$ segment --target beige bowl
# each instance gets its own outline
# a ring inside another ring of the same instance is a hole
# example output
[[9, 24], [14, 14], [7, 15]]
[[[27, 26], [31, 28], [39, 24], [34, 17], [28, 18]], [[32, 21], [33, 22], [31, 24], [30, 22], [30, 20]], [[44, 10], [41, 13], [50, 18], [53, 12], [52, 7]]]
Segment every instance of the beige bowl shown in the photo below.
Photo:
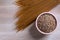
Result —
[[49, 13], [50, 14], [54, 17], [56, 24], [57, 27], [57, 21], [55, 17], [52, 13], [48, 12], [44, 12], [39, 15], [38, 16], [36, 20], [36, 27], [39, 32], [43, 34], [49, 34], [53, 33], [53, 32], [56, 28], [51, 32], [47, 33], [42, 31], [39, 29], [37, 24], [38, 22], [37, 21], [41, 15], [46, 14], [44, 13]]

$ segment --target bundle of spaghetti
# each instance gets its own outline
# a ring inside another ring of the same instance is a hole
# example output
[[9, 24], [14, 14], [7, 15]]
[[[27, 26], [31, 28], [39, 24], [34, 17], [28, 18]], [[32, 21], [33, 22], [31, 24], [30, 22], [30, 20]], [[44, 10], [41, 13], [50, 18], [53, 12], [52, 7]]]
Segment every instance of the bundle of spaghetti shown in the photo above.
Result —
[[[28, 25], [35, 21], [34, 21], [38, 15], [42, 13], [42, 12], [47, 12], [50, 11], [52, 8], [54, 8], [55, 6], [58, 5], [59, 2], [57, 0], [16, 0], [16, 4], [21, 7], [21, 8], [19, 8], [19, 10], [17, 11], [17, 13], [16, 13], [16, 18], [18, 18], [18, 21], [16, 22], [16, 25], [17, 27], [16, 28], [19, 31], [19, 30], [22, 30], [29, 26]], [[21, 9], [22, 8], [22, 9]], [[21, 9], [21, 10], [20, 9]]]

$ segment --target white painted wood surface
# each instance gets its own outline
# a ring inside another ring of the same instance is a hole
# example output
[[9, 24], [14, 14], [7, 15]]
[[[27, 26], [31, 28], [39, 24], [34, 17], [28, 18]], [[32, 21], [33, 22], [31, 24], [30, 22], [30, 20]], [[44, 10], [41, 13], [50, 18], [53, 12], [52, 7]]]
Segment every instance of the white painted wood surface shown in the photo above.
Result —
[[0, 0], [0, 40], [60, 40], [60, 5], [57, 6], [50, 11], [49, 12], [53, 13], [55, 16], [57, 20], [57, 28], [56, 29], [52, 34], [48, 35], [43, 35], [38, 32], [35, 27], [35, 22], [30, 25], [28, 25], [30, 26], [23, 31], [19, 31], [17, 34], [16, 31], [13, 29], [16, 27], [14, 23], [15, 19], [14, 18], [15, 12], [16, 12], [18, 8], [17, 8], [15, 4], [14, 6], [14, 0]]

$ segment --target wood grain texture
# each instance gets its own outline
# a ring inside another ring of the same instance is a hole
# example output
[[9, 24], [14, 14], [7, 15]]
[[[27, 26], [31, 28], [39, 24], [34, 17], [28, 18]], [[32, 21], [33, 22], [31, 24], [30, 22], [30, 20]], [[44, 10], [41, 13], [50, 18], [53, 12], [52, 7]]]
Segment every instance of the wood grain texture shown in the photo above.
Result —
[[[27, 26], [35, 20], [37, 16], [43, 12], [47, 12], [57, 5], [58, 5], [59, 2], [56, 0], [19, 0], [16, 2], [19, 7], [21, 5], [22, 9], [23, 10], [18, 10], [16, 14], [16, 18], [19, 18], [17, 22], [16, 23], [16, 27], [17, 25], [16, 29], [19, 30], [17, 31], [25, 29]], [[20, 9], [21, 8], [19, 8], [19, 9]]]

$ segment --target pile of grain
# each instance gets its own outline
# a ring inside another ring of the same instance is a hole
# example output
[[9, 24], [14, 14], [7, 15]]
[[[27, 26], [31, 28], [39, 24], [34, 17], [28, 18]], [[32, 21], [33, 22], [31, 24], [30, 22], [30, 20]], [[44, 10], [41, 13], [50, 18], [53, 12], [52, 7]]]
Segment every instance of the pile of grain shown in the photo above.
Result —
[[52, 14], [46, 13], [42, 15], [38, 18], [37, 24], [39, 29], [44, 32], [47, 33], [54, 31], [55, 27], [56, 29], [57, 22], [55, 18]]

